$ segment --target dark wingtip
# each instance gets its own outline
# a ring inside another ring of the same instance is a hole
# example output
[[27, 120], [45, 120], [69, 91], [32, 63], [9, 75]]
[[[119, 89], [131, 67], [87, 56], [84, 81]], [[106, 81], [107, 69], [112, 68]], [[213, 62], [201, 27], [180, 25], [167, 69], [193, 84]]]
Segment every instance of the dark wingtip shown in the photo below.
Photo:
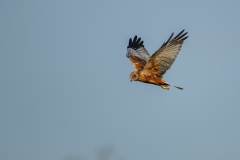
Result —
[[[169, 43], [171, 43], [175, 41], [175, 40], [179, 40], [183, 41], [189, 37], [187, 36], [186, 36], [188, 32], [184, 33], [185, 29], [184, 29], [179, 33], [173, 38], [172, 39], [174, 32], [172, 33], [166, 42], [164, 42], [160, 48], [161, 48], [168, 44]], [[182, 34], [183, 33], [185, 34]]]
[[172, 38], [174, 34], [174, 31], [170, 36], [166, 43], [164, 44], [167, 44]]
[[136, 34], [133, 40], [134, 43], [137, 39], [137, 36]]
[[189, 36], [185, 37], [182, 39], [180, 40], [186, 40], [188, 37]]
[[143, 43], [145, 42], [140, 40], [142, 39], [140, 37], [138, 38], [136, 34], [133, 40], [131, 38], [129, 39], [129, 43], [127, 48], [131, 48], [135, 50], [136, 50], [141, 47], [144, 47]]
[[130, 46], [131, 42], [132, 44], [132, 39], [130, 37], [128, 46]]
[[181, 34], [186, 30], [184, 29], [177, 35], [172, 39], [178, 39]]

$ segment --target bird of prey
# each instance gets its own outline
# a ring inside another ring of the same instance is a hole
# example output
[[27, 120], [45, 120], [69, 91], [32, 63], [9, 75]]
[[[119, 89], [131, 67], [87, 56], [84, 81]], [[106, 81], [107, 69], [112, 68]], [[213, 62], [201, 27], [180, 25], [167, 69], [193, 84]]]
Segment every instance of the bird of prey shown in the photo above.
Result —
[[173, 86], [177, 88], [182, 90], [183, 88], [176, 86], [173, 85], [163, 80], [162, 78], [165, 73], [171, 66], [175, 60], [184, 42], [188, 37], [187, 35], [186, 37], [187, 32], [185, 32], [185, 34], [183, 29], [180, 33], [173, 38], [174, 33], [172, 33], [167, 41], [163, 43], [161, 47], [151, 56], [150, 56], [148, 52], [144, 47], [143, 43], [145, 42], [141, 40], [142, 39], [135, 36], [133, 40], [130, 37], [129, 42], [129, 43], [127, 47], [127, 53], [126, 55], [132, 63], [134, 67], [135, 71], [133, 71], [130, 75], [130, 80], [133, 81], [140, 81], [146, 83], [148, 83], [160, 86], [165, 90], [169, 90], [168, 86]]

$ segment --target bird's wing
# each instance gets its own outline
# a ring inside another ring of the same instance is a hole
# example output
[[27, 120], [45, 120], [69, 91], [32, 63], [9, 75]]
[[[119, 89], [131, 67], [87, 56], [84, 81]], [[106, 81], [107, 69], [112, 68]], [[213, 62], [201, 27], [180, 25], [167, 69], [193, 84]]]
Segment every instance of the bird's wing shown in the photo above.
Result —
[[145, 66], [142, 72], [147, 72], [159, 76], [157, 77], [162, 77], [165, 73], [171, 66], [175, 60], [184, 42], [184, 40], [188, 38], [187, 36], [186, 38], [187, 31], [185, 34], [183, 29], [178, 35], [173, 38], [172, 38], [174, 33], [172, 33], [168, 40], [165, 42], [163, 44], [150, 58], [146, 65]]
[[127, 53], [126, 55], [132, 63], [134, 67], [135, 71], [141, 71], [147, 63], [148, 59], [149, 61], [150, 56], [148, 52], [144, 47], [144, 44], [143, 46], [144, 41], [141, 41], [141, 38], [137, 38], [137, 36], [135, 36], [133, 40], [130, 37], [129, 42], [127, 49]]

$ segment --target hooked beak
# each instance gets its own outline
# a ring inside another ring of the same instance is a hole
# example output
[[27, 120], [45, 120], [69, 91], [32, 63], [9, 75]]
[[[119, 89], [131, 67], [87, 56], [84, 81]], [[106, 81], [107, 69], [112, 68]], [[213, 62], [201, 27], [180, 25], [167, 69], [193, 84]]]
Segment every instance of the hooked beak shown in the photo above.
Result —
[[132, 82], [132, 79], [129, 80]]

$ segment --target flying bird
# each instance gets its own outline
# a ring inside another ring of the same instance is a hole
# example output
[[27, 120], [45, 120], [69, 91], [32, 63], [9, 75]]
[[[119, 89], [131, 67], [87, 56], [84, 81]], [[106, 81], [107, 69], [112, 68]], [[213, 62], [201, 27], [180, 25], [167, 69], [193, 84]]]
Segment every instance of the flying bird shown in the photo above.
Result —
[[133, 81], [138, 81], [146, 83], [148, 83], [160, 86], [165, 90], [169, 90], [168, 86], [173, 86], [177, 88], [182, 90], [183, 88], [170, 84], [170, 83], [163, 80], [162, 77], [171, 66], [175, 60], [184, 42], [188, 37], [189, 36], [186, 36], [188, 32], [184, 33], [184, 29], [180, 33], [173, 38], [174, 33], [172, 33], [167, 41], [163, 43], [161, 47], [151, 56], [145, 48], [143, 44], [145, 42], [141, 40], [142, 39], [135, 36], [133, 40], [130, 37], [129, 42], [129, 43], [127, 47], [127, 55], [126, 53], [127, 58], [131, 61], [134, 67], [135, 71], [133, 71], [130, 75], [130, 80]]

